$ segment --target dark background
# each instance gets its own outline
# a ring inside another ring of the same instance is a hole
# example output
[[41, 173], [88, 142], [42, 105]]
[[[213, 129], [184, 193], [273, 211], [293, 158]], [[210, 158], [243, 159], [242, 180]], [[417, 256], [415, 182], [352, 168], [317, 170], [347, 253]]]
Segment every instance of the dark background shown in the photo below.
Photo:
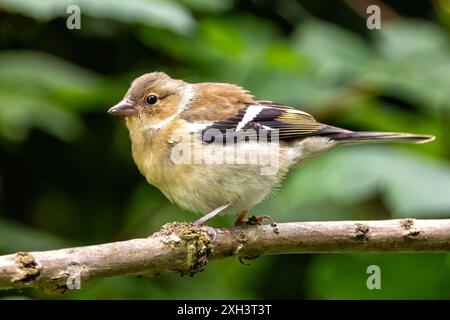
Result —
[[[437, 141], [424, 145], [353, 146], [331, 152], [292, 172], [280, 192], [255, 208], [252, 213], [272, 215], [277, 221], [413, 218], [450, 218], [450, 146], [448, 130], [450, 123], [450, 2], [446, 0], [432, 1], [230, 1], [184, 0], [180, 1], [110, 0], [75, 1], [81, 8], [81, 30], [67, 30], [66, 1], [0, 0], [0, 254], [29, 250], [42, 250], [107, 242], [149, 235], [169, 221], [193, 221], [197, 216], [171, 205], [157, 189], [147, 184], [132, 161], [128, 136], [123, 122], [108, 115], [106, 110], [120, 100], [135, 77], [144, 73], [159, 70], [191, 82], [210, 81], [235, 83], [244, 86], [259, 98], [289, 104], [311, 113], [320, 121], [350, 129], [398, 131], [434, 134]], [[192, 278], [169, 274], [150, 279], [118, 277], [82, 284], [82, 289], [67, 293], [61, 298], [146, 298], [153, 299], [176, 298], [350, 298], [379, 299], [450, 298], [450, 256], [446, 254], [323, 254], [262, 257], [245, 266], [236, 259], [211, 262], [204, 272]], [[381, 6], [381, 30], [367, 30], [365, 9], [370, 3]], [[373, 264], [381, 266], [382, 290], [367, 290], [367, 267]], [[0, 297], [49, 298], [33, 290], [0, 291]], [[234, 217], [218, 217], [211, 224], [224, 226], [231, 225]]]

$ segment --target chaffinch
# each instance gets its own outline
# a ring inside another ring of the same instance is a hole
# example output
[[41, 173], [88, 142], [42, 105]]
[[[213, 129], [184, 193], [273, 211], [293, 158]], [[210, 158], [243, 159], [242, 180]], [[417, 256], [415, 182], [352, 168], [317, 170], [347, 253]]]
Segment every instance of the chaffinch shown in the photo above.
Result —
[[[174, 79], [161, 72], [153, 72], [141, 76], [134, 80], [122, 101], [108, 110], [110, 114], [125, 117], [131, 141], [132, 155], [137, 166], [149, 183], [159, 188], [168, 199], [181, 207], [197, 213], [207, 214], [197, 221], [199, 225], [220, 212], [240, 213], [235, 225], [242, 224], [249, 209], [263, 200], [275, 189], [279, 187], [287, 172], [307, 159], [344, 144], [353, 143], [388, 142], [401, 142], [422, 143], [434, 140], [434, 136], [403, 133], [375, 132], [355, 132], [317, 122], [311, 115], [291, 107], [263, 100], [257, 100], [247, 91], [237, 85], [222, 83], [199, 83], [193, 84]], [[261, 222], [264, 216], [251, 221]]]

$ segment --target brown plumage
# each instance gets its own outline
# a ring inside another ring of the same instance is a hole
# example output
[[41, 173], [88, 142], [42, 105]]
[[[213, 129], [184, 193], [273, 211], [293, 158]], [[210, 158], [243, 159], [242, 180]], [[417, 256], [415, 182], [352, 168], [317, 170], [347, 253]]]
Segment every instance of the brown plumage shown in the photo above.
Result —
[[238, 114], [239, 111], [245, 108], [247, 104], [254, 103], [253, 96], [247, 91], [238, 86], [229, 84], [205, 83], [200, 83], [196, 85], [197, 89], [197, 94], [193, 99], [190, 107], [181, 114], [180, 113], [180, 118], [190, 122], [207, 121], [216, 121], [225, 120]]

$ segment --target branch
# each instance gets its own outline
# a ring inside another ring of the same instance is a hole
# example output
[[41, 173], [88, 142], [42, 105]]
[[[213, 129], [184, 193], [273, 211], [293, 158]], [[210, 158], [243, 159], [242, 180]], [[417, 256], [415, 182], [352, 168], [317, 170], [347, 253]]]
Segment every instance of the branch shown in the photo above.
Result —
[[450, 252], [450, 219], [434, 220], [424, 220], [403, 219], [401, 220], [310, 222], [282, 223], [275, 226], [268, 225], [225, 228], [199, 227], [189, 223], [172, 223], [164, 225], [161, 230], [146, 238], [83, 247], [37, 252], [20, 252], [10, 255], [0, 256], [0, 288], [11, 288], [34, 287], [46, 292], [55, 293], [62, 293], [71, 287], [72, 282], [78, 271], [81, 283], [97, 278], [121, 275], [155, 276], [164, 272], [175, 272], [191, 276], [203, 270], [209, 260], [221, 259], [232, 256], [241, 258], [252, 259], [262, 255], [298, 253], [351, 252]]

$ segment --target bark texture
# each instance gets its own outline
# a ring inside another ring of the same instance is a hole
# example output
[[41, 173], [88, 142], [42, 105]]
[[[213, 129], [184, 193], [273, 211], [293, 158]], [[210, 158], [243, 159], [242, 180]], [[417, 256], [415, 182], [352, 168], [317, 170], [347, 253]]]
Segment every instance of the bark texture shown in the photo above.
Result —
[[400, 219], [402, 220], [363, 221], [302, 222], [284, 223], [276, 225], [250, 226], [223, 228], [199, 227], [193, 224], [176, 222], [164, 225], [161, 230], [146, 238], [89, 246], [37, 252], [19, 252], [8, 255], [0, 256], [0, 288], [11, 288], [34, 287], [49, 293], [62, 293], [73, 287], [77, 279], [82, 284], [92, 279], [120, 275], [154, 276], [164, 272], [174, 272], [192, 276], [203, 270], [209, 260], [237, 257], [247, 259], [252, 259], [262, 255], [305, 253], [350, 252], [450, 252], [450, 219], [430, 220]]

